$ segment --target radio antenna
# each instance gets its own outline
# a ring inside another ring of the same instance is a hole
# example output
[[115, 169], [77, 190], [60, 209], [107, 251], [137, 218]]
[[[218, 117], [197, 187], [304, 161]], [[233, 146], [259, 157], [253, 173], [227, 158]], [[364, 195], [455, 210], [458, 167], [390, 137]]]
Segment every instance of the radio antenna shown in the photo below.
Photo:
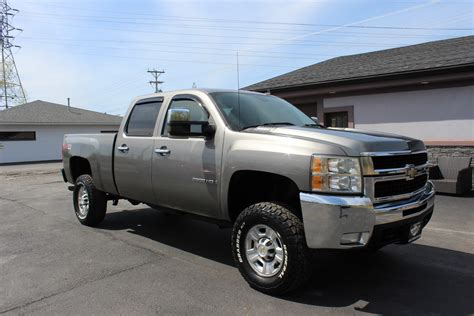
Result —
[[239, 54], [240, 53], [236, 52], [236, 57], [237, 75], [237, 87], [238, 105], [238, 109], [239, 131], [241, 128], [241, 124], [240, 107], [240, 82], [239, 65]]

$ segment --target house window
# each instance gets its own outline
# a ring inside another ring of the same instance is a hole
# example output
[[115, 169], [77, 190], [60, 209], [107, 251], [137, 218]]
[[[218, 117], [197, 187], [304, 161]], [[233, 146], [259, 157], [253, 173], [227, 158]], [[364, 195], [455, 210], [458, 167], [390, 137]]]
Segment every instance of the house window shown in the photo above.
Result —
[[324, 116], [324, 123], [326, 127], [336, 127], [345, 128], [349, 127], [349, 113], [346, 111], [342, 111], [340, 112], [333, 112], [325, 113]]
[[0, 132], [0, 141], [35, 141], [36, 139], [36, 132], [32, 131], [26, 131], [28, 132], [22, 131], [11, 131], [7, 132]]

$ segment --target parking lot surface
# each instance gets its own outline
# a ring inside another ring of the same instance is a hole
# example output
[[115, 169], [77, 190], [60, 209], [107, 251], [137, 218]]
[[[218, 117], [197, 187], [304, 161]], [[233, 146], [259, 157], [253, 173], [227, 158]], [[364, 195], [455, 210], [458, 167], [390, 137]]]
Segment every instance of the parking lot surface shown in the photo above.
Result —
[[354, 252], [320, 252], [314, 258], [314, 276], [305, 288], [284, 297], [271, 297], [250, 289], [233, 265], [230, 247], [230, 230], [183, 216], [169, 214], [151, 209], [144, 205], [133, 206], [124, 200], [114, 207], [110, 205], [105, 221], [97, 229], [80, 225], [73, 213], [71, 195], [59, 173], [60, 163], [22, 166], [0, 166], [0, 313], [15, 314], [240, 314], [346, 314], [363, 313], [386, 314], [436, 314], [465, 315], [474, 313], [474, 194], [467, 197], [437, 196], [434, 215], [419, 241], [407, 246], [391, 245], [374, 254]]

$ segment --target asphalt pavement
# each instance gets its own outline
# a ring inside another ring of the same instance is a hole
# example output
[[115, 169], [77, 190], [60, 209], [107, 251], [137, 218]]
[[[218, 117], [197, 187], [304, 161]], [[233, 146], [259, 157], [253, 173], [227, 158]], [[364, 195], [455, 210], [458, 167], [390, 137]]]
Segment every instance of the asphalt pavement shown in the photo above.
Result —
[[314, 258], [314, 275], [307, 286], [285, 297], [272, 297], [253, 290], [247, 285], [233, 264], [230, 247], [230, 230], [184, 216], [174, 215], [151, 209], [144, 205], [133, 206], [122, 200], [118, 206], [110, 206], [105, 220], [97, 229], [80, 225], [73, 212], [71, 196], [59, 173], [60, 163], [0, 167], [0, 314], [258, 314], [299, 315], [372, 313], [377, 314], [432, 314], [465, 315], [474, 313], [474, 194], [464, 197], [437, 195], [435, 212], [421, 239], [410, 245], [391, 245], [372, 255], [358, 252], [320, 252]]

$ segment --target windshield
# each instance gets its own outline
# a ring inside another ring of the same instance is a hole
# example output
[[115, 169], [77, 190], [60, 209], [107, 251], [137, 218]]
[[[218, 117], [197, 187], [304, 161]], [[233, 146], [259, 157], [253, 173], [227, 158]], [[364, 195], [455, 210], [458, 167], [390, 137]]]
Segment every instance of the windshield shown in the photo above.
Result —
[[284, 125], [307, 126], [316, 126], [315, 122], [309, 117], [291, 104], [280, 98], [269, 95], [247, 93], [227, 92], [215, 92], [210, 94], [225, 117], [226, 120], [233, 130], [242, 130], [251, 127], [266, 125]]

